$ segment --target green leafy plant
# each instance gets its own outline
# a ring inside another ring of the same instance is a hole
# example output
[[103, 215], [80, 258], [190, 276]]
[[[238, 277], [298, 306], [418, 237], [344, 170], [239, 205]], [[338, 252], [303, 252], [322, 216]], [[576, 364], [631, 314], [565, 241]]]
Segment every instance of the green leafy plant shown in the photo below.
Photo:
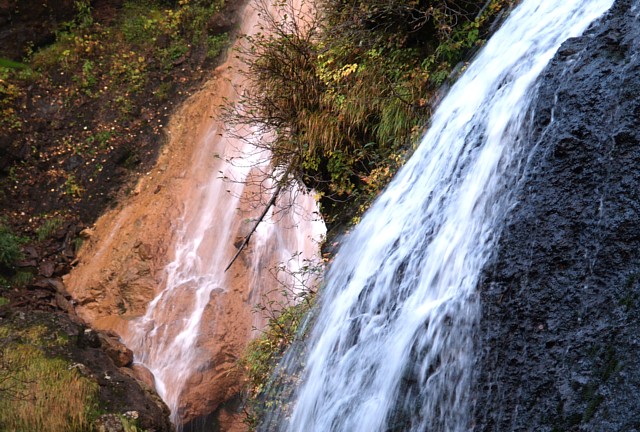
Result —
[[229, 36], [226, 32], [221, 34], [208, 36], [207, 41], [207, 57], [210, 59], [215, 59], [220, 56], [223, 51], [230, 43]]
[[15, 74], [14, 70], [8, 68], [0, 65], [0, 129], [5, 128], [12, 131], [19, 131], [22, 127], [22, 121], [19, 116], [18, 110], [16, 106], [16, 101], [22, 96], [22, 89], [15, 82]]
[[68, 175], [65, 181], [64, 186], [64, 190], [65, 194], [69, 196], [78, 198], [82, 195], [83, 189], [77, 181], [74, 175]]
[[303, 260], [302, 265], [295, 271], [290, 270], [291, 263], [300, 259], [300, 254], [294, 254], [288, 263], [281, 263], [272, 270], [272, 275], [278, 282], [279, 287], [273, 291], [264, 295], [261, 303], [256, 305], [254, 311], [267, 323], [260, 336], [250, 342], [243, 357], [239, 360], [239, 367], [243, 370], [247, 380], [247, 398], [245, 423], [253, 429], [257, 424], [264, 407], [275, 402], [270, 399], [269, 385], [275, 368], [285, 351], [300, 335], [301, 326], [315, 302], [315, 295], [324, 270], [323, 264], [317, 261]]
[[136, 419], [132, 419], [124, 415], [123, 414], [120, 418], [124, 431], [125, 432], [143, 432], [143, 431], [138, 425]]
[[80, 81], [81, 86], [89, 95], [93, 95], [90, 91], [97, 83], [97, 79], [94, 73], [94, 67], [95, 69], [94, 63], [90, 60], [85, 60], [82, 66], [82, 75]]
[[22, 244], [24, 244], [25, 240], [14, 233], [12, 229], [0, 220], [0, 266], [11, 268], [16, 261], [22, 258]]
[[77, 0], [73, 2], [77, 13], [75, 20], [75, 23], [79, 29], [84, 29], [90, 27], [93, 23], [92, 9], [90, 0]]
[[139, 44], [143, 44], [149, 41], [155, 42], [160, 33], [160, 27], [158, 23], [162, 20], [162, 12], [157, 6], [135, 1], [125, 1], [123, 8], [123, 17], [120, 26], [120, 30], [128, 42]]
[[106, 148], [109, 141], [110, 141], [114, 134], [112, 131], [106, 130], [102, 130], [104, 131], [100, 131], [95, 134], [95, 139], [97, 142], [100, 149], [104, 149]]

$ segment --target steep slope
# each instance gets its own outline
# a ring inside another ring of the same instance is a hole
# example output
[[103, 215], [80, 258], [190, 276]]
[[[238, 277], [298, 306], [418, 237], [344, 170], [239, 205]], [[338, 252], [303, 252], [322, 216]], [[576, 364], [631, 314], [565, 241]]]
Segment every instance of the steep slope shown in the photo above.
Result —
[[[251, 143], [236, 137], [237, 132], [219, 119], [221, 106], [236, 99], [243, 91], [245, 79], [241, 71], [244, 63], [235, 56], [229, 56], [229, 61], [217, 68], [210, 81], [183, 105], [169, 125], [169, 140], [153, 170], [140, 180], [133, 196], [97, 221], [90, 240], [79, 253], [79, 264], [64, 281], [76, 300], [78, 314], [97, 328], [117, 332], [135, 353], [136, 361], [153, 372], [157, 389], [172, 410], [172, 418], [176, 424], [199, 429], [217, 421], [224, 430], [235, 430], [241, 422], [233, 420], [235, 408], [226, 413], [224, 408], [238, 402], [242, 384], [242, 372], [236, 363], [248, 341], [263, 324], [251, 314], [254, 306], [279, 289], [280, 282], [270, 275], [280, 263], [299, 257], [311, 258], [318, 249], [312, 238], [322, 230], [312, 213], [315, 203], [309, 194], [298, 193], [286, 199], [296, 200], [296, 210], [287, 207], [284, 192], [280, 203], [286, 207], [258, 229], [247, 249], [226, 273], [225, 268], [270, 196], [257, 184], [269, 183], [263, 177], [265, 154], [256, 155]], [[243, 15], [241, 33], [257, 32], [258, 12], [249, 4]]]
[[[166, 138], [163, 127], [172, 111], [211, 74], [219, 52], [226, 46], [227, 32], [235, 28], [237, 10], [242, 2], [227, 1], [225, 6], [212, 2], [170, 2], [107, 0], [54, 1], [4, 0], [0, 2], [0, 353], [0, 413], [0, 429], [41, 430], [61, 430], [60, 423], [49, 421], [46, 427], [39, 424], [40, 415], [56, 414], [72, 424], [74, 415], [84, 416], [89, 423], [105, 412], [116, 417], [130, 410], [139, 413], [137, 426], [150, 430], [169, 430], [168, 409], [151, 388], [133, 379], [128, 356], [113, 359], [123, 347], [110, 335], [93, 331], [73, 313], [72, 300], [59, 279], [73, 267], [82, 229], [94, 222], [98, 215], [130, 192], [128, 185], [154, 165], [159, 148]], [[71, 374], [97, 382], [96, 406], [90, 399], [85, 407], [77, 407], [64, 397], [70, 389], [54, 379]], [[182, 49], [162, 55], [147, 55], [149, 47], [156, 54], [187, 37], [188, 30], [196, 30]], [[157, 41], [145, 35], [165, 33], [170, 18], [174, 25], [170, 36]], [[43, 380], [34, 364], [56, 365]], [[56, 398], [47, 397], [48, 377], [53, 377]], [[151, 15], [158, 25], [150, 29], [144, 20]], [[15, 357], [24, 344], [31, 354]], [[132, 91], [130, 77], [142, 85]], [[53, 339], [57, 351], [48, 348]], [[26, 422], [15, 427], [16, 418]], [[174, 24], [190, 21], [188, 26]], [[197, 8], [199, 20], [193, 19]], [[47, 399], [49, 404], [35, 403]]]
[[566, 42], [543, 74], [539, 95], [532, 114], [532, 129], [529, 145], [533, 148], [517, 198], [517, 203], [508, 220], [482, 288], [483, 309], [476, 409], [476, 430], [597, 431], [639, 431], [640, 363], [637, 354], [640, 347], [640, 302], [640, 197], [638, 193], [640, 153], [640, 2], [629, 0], [619, 0], [610, 12], [581, 37]]

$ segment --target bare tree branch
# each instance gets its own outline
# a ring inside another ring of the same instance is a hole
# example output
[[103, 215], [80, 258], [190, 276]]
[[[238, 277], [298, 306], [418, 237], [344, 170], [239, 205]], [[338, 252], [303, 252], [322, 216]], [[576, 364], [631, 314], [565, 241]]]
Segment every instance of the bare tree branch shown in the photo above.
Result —
[[249, 242], [253, 234], [259, 225], [265, 218], [270, 208], [273, 207], [283, 188], [283, 185], [287, 185], [287, 178], [289, 177], [292, 165], [291, 163], [287, 170], [277, 182], [277, 185], [269, 201], [265, 206], [263, 211], [256, 221], [253, 227], [246, 236], [233, 257], [225, 269], [224, 272], [228, 271]]

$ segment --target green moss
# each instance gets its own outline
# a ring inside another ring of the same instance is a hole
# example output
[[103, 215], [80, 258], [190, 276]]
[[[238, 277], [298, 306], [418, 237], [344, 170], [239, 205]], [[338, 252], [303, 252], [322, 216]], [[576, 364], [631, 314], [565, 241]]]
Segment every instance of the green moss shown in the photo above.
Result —
[[4, 58], [0, 58], [0, 67], [4, 68], [13, 69], [24, 69], [28, 68], [28, 66], [22, 63], [14, 61]]

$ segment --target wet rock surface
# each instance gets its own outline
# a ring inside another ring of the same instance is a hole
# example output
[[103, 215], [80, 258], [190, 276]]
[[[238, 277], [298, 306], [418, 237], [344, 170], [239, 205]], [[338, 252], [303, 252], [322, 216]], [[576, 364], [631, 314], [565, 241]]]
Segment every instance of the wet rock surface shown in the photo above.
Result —
[[[167, 129], [168, 141], [150, 174], [141, 178], [133, 193], [117, 207], [103, 215], [91, 229], [79, 232], [86, 240], [79, 252], [77, 264], [64, 281], [76, 304], [76, 313], [95, 329], [117, 333], [136, 354], [146, 353], [147, 371], [135, 371], [138, 378], [153, 383], [153, 375], [164, 383], [164, 396], [185, 431], [219, 430], [227, 432], [246, 431], [239, 396], [244, 386], [243, 371], [236, 362], [243, 354], [249, 341], [265, 323], [263, 318], [253, 314], [254, 305], [280, 292], [277, 281], [270, 272], [283, 260], [280, 245], [293, 244], [300, 252], [312, 254], [316, 247], [308, 232], [298, 228], [306, 240], [298, 243], [297, 230], [279, 231], [277, 244], [271, 236], [263, 248], [256, 235], [227, 273], [223, 271], [237, 250], [233, 243], [234, 239], [246, 236], [250, 222], [259, 214], [258, 200], [267, 202], [259, 187], [243, 186], [236, 192], [232, 183], [224, 182], [217, 175], [230, 168], [214, 155], [223, 155], [243, 148], [245, 143], [229, 135], [229, 129], [220, 119], [220, 106], [238, 95], [244, 79], [237, 71], [243, 67], [238, 57], [229, 56], [228, 62], [220, 66], [202, 88], [188, 99], [172, 117]], [[216, 285], [210, 292], [197, 329], [197, 338], [184, 356], [179, 355], [186, 343], [176, 344], [174, 340], [189, 340], [179, 335], [186, 329], [175, 323], [186, 322], [196, 308], [198, 288], [212, 283]], [[252, 7], [245, 7], [234, 20], [242, 23], [240, 33], [248, 33], [257, 29], [258, 12]], [[190, 243], [197, 244], [197, 261], [174, 261], [181, 247], [191, 247]], [[173, 294], [169, 294], [144, 319], [148, 305], [170, 283]], [[273, 227], [300, 227], [301, 223], [285, 215]], [[261, 169], [257, 167], [242, 176], [256, 175]], [[209, 196], [217, 197], [215, 205], [208, 207]], [[176, 262], [178, 270], [173, 277], [170, 269]], [[200, 235], [200, 226], [209, 227]]]
[[100, 340], [101, 346], [107, 355], [109, 356], [116, 366], [121, 367], [131, 366], [133, 359], [133, 352], [117, 339], [100, 333]]
[[[102, 318], [99, 322], [84, 321], [97, 330], [125, 331], [128, 317], [143, 314], [159, 283], [154, 277], [163, 265], [171, 235], [157, 241], [152, 234], [159, 231], [170, 233], [173, 228], [170, 224], [182, 211], [181, 207], [168, 205], [157, 225], [141, 221], [156, 210], [150, 205], [123, 230], [124, 240], [117, 248], [128, 257], [114, 262], [110, 272], [99, 276], [115, 288], [108, 292], [103, 284], [83, 283], [81, 297], [73, 299], [60, 279], [79, 263], [76, 252], [82, 239], [87, 245], [94, 242], [95, 228], [89, 228], [101, 214], [136, 194], [145, 193], [145, 181], [152, 184], [156, 201], [170, 190], [169, 185], [151, 181], [166, 170], [168, 174], [163, 180], [179, 183], [184, 174], [164, 168], [168, 163], [167, 151], [160, 155], [160, 147], [170, 139], [163, 127], [176, 107], [214, 75], [217, 60], [205, 60], [203, 51], [194, 50], [193, 54], [165, 75], [170, 78], [172, 88], [160, 99], [152, 85], [130, 98], [139, 108], [125, 121], [114, 122], [116, 129], [111, 128], [109, 157], [106, 163], [86, 163], [90, 153], [59, 153], [54, 150], [64, 135], [83, 141], [82, 135], [102, 131], [102, 125], [113, 120], [104, 103], [96, 98], [65, 104], [59, 95], [75, 88], [73, 73], [67, 71], [63, 76], [57, 68], [50, 81], [47, 69], [36, 83], [24, 84], [17, 102], [23, 125], [22, 131], [3, 129], [0, 134], [0, 219], [7, 222], [16, 233], [32, 240], [23, 248], [24, 258], [15, 263], [16, 270], [0, 267], [0, 278], [11, 278], [18, 272], [32, 275], [32, 279], [13, 289], [0, 288], [0, 303], [9, 300], [10, 306], [0, 307], [0, 319], [12, 315], [14, 310], [27, 315], [35, 311], [58, 316], [63, 310], [73, 322], [80, 322], [75, 309], [90, 310]], [[66, 30], [78, 14], [77, 3], [90, 3], [93, 21], [105, 27], [122, 17], [123, 0], [94, 0], [90, 2], [17, 0], [0, 0], [0, 57], [27, 62], [24, 57], [28, 52], [44, 48], [55, 41], [55, 32]], [[119, 367], [131, 363], [131, 353], [112, 337], [99, 338], [96, 331], [79, 337], [80, 354], [100, 351], [100, 361], [94, 362], [93, 375], [113, 377], [103, 383], [117, 383], [118, 393], [139, 395], [139, 385], [131, 376], [144, 380], [144, 397], [132, 400], [115, 393], [104, 398], [115, 403], [122, 400], [122, 409], [139, 410], [145, 430], [164, 430], [169, 427], [167, 409], [153, 389], [153, 374], [137, 366]], [[245, 1], [231, 1], [206, 25], [212, 31], [234, 31]], [[81, 193], [71, 196], [46, 179], [55, 163], [66, 176], [74, 172], [79, 183], [88, 182]], [[145, 243], [129, 241], [126, 235], [141, 230], [143, 225], [152, 239]], [[61, 224], [42, 240], [38, 231], [44, 222], [58, 219]], [[14, 165], [25, 172], [25, 178], [9, 176]], [[150, 413], [145, 408], [150, 400], [161, 408]], [[159, 429], [146, 420], [154, 418], [165, 426]], [[149, 83], [162, 81], [153, 77], [157, 70], [149, 70]], [[97, 62], [98, 56], [95, 50], [86, 60]], [[209, 111], [204, 111], [193, 116], [208, 117]], [[177, 6], [178, 2], [165, 2], [167, 7]], [[188, 121], [183, 128], [195, 128]], [[128, 134], [117, 132], [121, 126]], [[140, 180], [134, 191], [135, 179]], [[121, 52], [106, 52], [107, 56]], [[154, 168], [157, 158], [162, 161]]]
[[543, 74], [538, 98], [533, 104], [532, 152], [516, 196], [517, 204], [510, 213], [496, 252], [487, 269], [481, 288], [483, 311], [480, 330], [474, 430], [499, 431], [640, 431], [640, 356], [640, 217], [640, 27], [640, 1], [622, 0], [582, 36], [566, 42]]

